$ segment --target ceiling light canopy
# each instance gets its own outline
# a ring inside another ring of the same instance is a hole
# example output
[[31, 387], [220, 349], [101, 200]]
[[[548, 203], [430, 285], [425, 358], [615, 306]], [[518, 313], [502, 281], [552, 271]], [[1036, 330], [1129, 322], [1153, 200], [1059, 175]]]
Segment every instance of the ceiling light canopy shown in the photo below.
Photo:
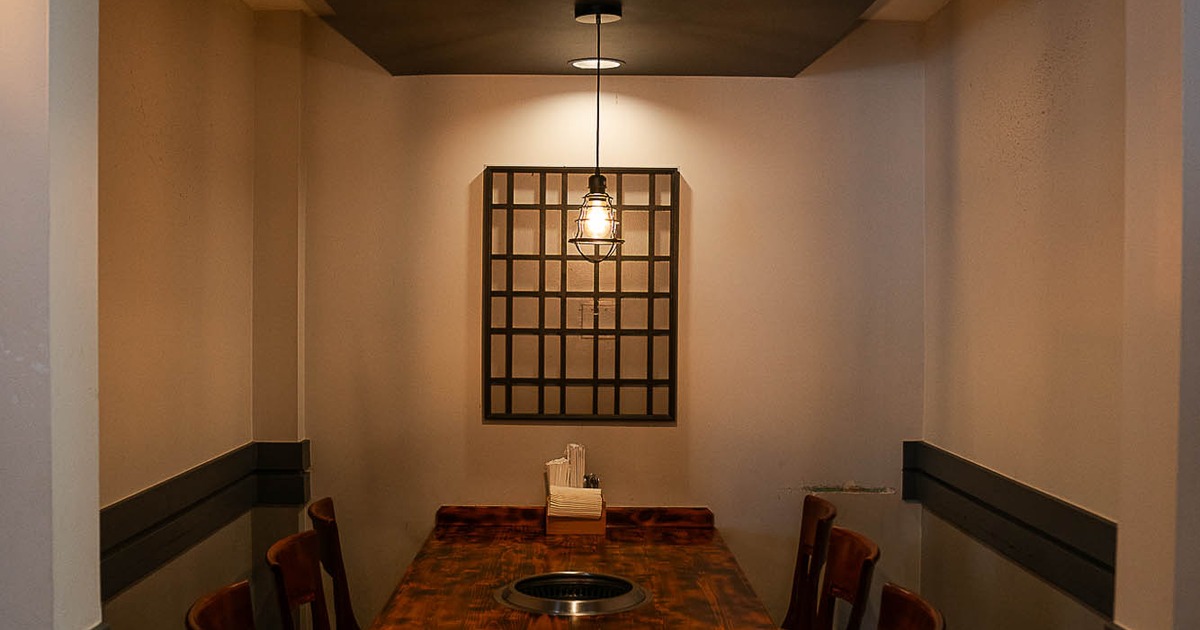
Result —
[[598, 263], [610, 257], [624, 241], [620, 237], [620, 225], [612, 197], [607, 194], [605, 177], [600, 172], [600, 81], [604, 58], [601, 53], [601, 24], [618, 20], [621, 14], [620, 2], [595, 2], [581, 1], [576, 4], [576, 21], [594, 23], [596, 27], [596, 56], [590, 59], [596, 72], [596, 161], [595, 172], [589, 179], [589, 189], [579, 210], [575, 236], [569, 240], [584, 258], [594, 263]]
[[581, 23], [594, 24], [598, 18], [600, 23], [606, 24], [618, 21], [622, 18], [622, 7], [620, 1], [604, 0], [594, 0], [590, 1], [578, 1], [575, 6], [575, 20]]

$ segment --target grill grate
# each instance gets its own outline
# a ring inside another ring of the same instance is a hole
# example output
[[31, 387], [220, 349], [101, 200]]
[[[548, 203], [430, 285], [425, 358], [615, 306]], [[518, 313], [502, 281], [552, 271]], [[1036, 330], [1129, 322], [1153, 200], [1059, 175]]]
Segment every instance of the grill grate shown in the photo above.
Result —
[[613, 614], [631, 610], [648, 602], [651, 596], [641, 587], [626, 579], [609, 575], [576, 571], [561, 571], [530, 576], [512, 582], [496, 590], [495, 597], [500, 603], [516, 609], [535, 613], [566, 616], [580, 616]]
[[582, 578], [571, 576], [552, 576], [527, 579], [519, 582], [514, 586], [517, 591], [530, 596], [546, 599], [582, 601], [614, 598], [630, 592], [634, 586], [628, 582], [614, 578], [606, 578], [598, 577]]

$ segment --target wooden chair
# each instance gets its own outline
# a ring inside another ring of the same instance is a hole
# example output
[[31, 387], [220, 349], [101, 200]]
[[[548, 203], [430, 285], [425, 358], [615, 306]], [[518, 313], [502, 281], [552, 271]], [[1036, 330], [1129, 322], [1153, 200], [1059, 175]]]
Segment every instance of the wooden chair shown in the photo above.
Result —
[[895, 584], [885, 583], [882, 589], [880, 615], [877, 630], [944, 630], [945, 624], [942, 614], [922, 597]]
[[186, 626], [188, 630], [254, 630], [255, 624], [252, 606], [252, 600], [249, 582], [244, 580], [203, 596], [195, 601], [186, 615]]
[[310, 605], [313, 630], [331, 630], [319, 564], [320, 550], [317, 532], [311, 530], [288, 536], [274, 543], [267, 551], [267, 562], [274, 574], [282, 624], [287, 630], [293, 630], [296, 626], [293, 610], [306, 603]]
[[805, 497], [801, 522], [800, 537], [789, 606], [781, 627], [786, 630], [812, 630], [815, 624], [820, 574], [826, 562], [831, 531], [837, 511], [833, 503], [811, 494]]
[[859, 630], [865, 613], [874, 568], [880, 556], [879, 547], [865, 535], [837, 526], [832, 528], [826, 569], [818, 607], [816, 628], [820, 630], [832, 630], [836, 599], [845, 600], [851, 607], [851, 612], [845, 630]]
[[332, 579], [335, 621], [337, 630], [359, 630], [359, 626], [353, 612], [340, 542], [333, 501], [328, 496], [312, 503], [308, 508], [307, 513], [317, 534], [320, 545], [320, 563]]

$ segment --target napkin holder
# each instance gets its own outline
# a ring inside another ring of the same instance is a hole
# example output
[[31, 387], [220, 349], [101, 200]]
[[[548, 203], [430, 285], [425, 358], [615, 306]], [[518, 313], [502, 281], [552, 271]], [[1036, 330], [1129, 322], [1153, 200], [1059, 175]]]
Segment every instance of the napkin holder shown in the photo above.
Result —
[[593, 519], [553, 516], [549, 515], [549, 505], [547, 500], [546, 529], [546, 535], [596, 535], [601, 536], [605, 535], [607, 523], [607, 510], [606, 503], [602, 503], [601, 516], [597, 519]]

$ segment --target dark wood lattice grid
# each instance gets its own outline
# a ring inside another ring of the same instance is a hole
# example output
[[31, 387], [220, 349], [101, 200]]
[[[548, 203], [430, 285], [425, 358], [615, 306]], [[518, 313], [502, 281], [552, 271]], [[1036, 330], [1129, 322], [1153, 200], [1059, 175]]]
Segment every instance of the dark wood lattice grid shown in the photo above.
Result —
[[583, 258], [569, 242], [591, 168], [488, 167], [484, 175], [483, 392], [485, 418], [501, 420], [674, 420], [676, 407], [679, 175], [676, 169], [621, 168], [604, 170], [610, 192], [614, 197], [625, 243], [610, 259], [596, 265]]

